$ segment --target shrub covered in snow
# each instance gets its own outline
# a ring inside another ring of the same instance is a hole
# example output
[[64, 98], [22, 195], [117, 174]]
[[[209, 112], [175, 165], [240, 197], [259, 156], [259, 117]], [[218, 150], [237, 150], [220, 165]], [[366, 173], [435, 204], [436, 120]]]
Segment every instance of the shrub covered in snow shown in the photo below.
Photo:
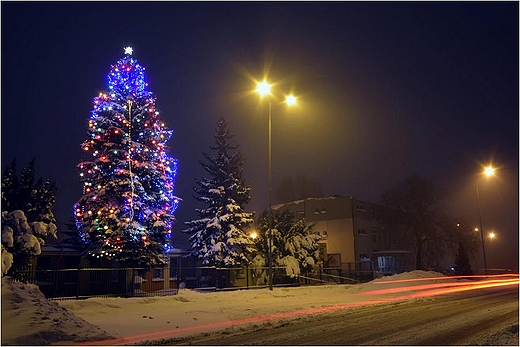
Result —
[[8, 272], [11, 267], [13, 263], [13, 255], [7, 251], [7, 250], [2, 244], [1, 246], [1, 259], [2, 263], [1, 266], [2, 272], [2, 276], [6, 274]]
[[[313, 268], [317, 262], [319, 257], [318, 242], [322, 237], [317, 234], [313, 233], [314, 223], [308, 223], [305, 219], [297, 220], [295, 214], [291, 211], [275, 211], [272, 216], [271, 235], [272, 233], [272, 255], [275, 266], [286, 267], [286, 274], [289, 276], [295, 276], [300, 274], [300, 270], [309, 270]], [[268, 253], [268, 212], [266, 211], [259, 217], [258, 226], [260, 230], [260, 235], [255, 241], [256, 246], [262, 257], [266, 257]]]
[[50, 237], [57, 238], [57, 232], [56, 221], [52, 210], [55, 200], [57, 185], [48, 178], [45, 182], [41, 178], [35, 183], [35, 163], [33, 159], [27, 167], [23, 169], [19, 176], [16, 171], [16, 161], [12, 162], [4, 174], [2, 180], [2, 208], [1, 225], [2, 233], [1, 237], [2, 271], [2, 276], [6, 274], [20, 280], [24, 280], [26, 273], [23, 272], [30, 266], [31, 259], [41, 253], [41, 246], [45, 245], [45, 240]]
[[[27, 268], [30, 264], [30, 260], [41, 253], [41, 246], [45, 244], [45, 239], [50, 236], [57, 239], [57, 226], [53, 223], [33, 222], [29, 223], [23, 211], [19, 210], [9, 212], [6, 211], [2, 212], [2, 275], [7, 274], [11, 268], [14, 270], [13, 277], [18, 278], [24, 274], [18, 272]], [[15, 257], [17, 263], [14, 268], [13, 265]]]

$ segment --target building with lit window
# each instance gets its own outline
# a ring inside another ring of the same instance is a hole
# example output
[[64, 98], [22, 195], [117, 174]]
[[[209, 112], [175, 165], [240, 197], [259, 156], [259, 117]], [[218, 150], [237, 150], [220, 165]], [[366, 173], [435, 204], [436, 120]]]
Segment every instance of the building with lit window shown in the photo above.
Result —
[[376, 276], [398, 273], [415, 269], [415, 259], [412, 253], [411, 239], [395, 228], [385, 227], [381, 221], [391, 212], [383, 206], [363, 201], [350, 197], [335, 196], [327, 198], [308, 198], [273, 206], [273, 210], [289, 210], [295, 212], [298, 218], [305, 218], [310, 222], [315, 222], [315, 232], [324, 237], [320, 244], [320, 254], [322, 258], [324, 270], [336, 268], [344, 274], [348, 274], [363, 271], [370, 271]]

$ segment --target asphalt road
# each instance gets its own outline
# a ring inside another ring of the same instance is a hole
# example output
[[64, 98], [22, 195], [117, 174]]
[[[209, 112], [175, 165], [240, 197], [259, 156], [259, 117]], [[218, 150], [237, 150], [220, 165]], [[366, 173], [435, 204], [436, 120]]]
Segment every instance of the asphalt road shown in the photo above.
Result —
[[346, 309], [327, 313], [242, 327], [234, 327], [221, 331], [185, 337], [150, 342], [154, 345], [462, 345], [507, 344], [502, 341], [493, 341], [490, 337], [519, 325], [518, 286], [479, 290], [468, 293], [461, 293]]

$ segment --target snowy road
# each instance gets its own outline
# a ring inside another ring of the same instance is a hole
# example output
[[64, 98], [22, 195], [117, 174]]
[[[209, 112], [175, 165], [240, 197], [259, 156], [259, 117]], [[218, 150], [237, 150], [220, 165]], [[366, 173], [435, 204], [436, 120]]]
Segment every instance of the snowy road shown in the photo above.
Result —
[[518, 287], [504, 287], [502, 288], [491, 288], [461, 293], [345, 309], [322, 314], [317, 317], [302, 316], [297, 318], [240, 327], [235, 327], [220, 331], [181, 338], [153, 342], [153, 344], [178, 345], [190, 344], [195, 345], [478, 345], [487, 344], [508, 345], [510, 340], [500, 341], [501, 333], [518, 325]]

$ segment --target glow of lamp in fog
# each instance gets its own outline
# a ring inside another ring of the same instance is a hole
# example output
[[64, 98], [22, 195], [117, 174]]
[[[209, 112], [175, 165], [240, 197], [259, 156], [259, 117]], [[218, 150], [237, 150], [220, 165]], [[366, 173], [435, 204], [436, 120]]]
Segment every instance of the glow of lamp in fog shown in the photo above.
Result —
[[265, 81], [260, 82], [257, 84], [257, 88], [256, 90], [258, 94], [262, 97], [271, 94], [271, 86], [268, 82], [264, 80]]
[[485, 176], [488, 177], [493, 176], [495, 171], [495, 168], [491, 167], [493, 166], [489, 166], [485, 168], [484, 171]]
[[295, 96], [291, 95], [288, 95], [285, 100], [286, 104], [290, 106], [291, 106], [295, 105], [297, 101]]

